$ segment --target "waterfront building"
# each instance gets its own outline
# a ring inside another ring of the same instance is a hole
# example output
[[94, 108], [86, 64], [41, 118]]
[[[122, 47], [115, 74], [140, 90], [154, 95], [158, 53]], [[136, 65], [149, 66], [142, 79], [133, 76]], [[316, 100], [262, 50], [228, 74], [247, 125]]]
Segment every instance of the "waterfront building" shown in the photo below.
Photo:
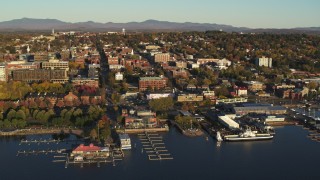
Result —
[[96, 146], [92, 144], [88, 145], [90, 146], [83, 145], [85, 144], [80, 144], [79, 146], [72, 150], [71, 154], [70, 155], [71, 158], [75, 158], [78, 157], [78, 158], [74, 160], [81, 160], [82, 158], [87, 159], [92, 159], [95, 157], [108, 157], [109, 155], [109, 148], [107, 147], [102, 147]]
[[129, 129], [146, 128], [156, 128], [158, 125], [158, 121], [154, 112], [150, 111], [137, 111], [136, 116], [133, 115], [125, 117], [125, 127]]
[[234, 112], [238, 115], [245, 115], [251, 113], [261, 114], [274, 115], [279, 115], [286, 114], [287, 111], [285, 107], [279, 106], [275, 106], [260, 104], [242, 104], [242, 106], [240, 106], [234, 107]]
[[218, 116], [218, 118], [219, 122], [228, 128], [232, 129], [236, 129], [239, 128], [239, 124], [230, 118], [231, 117], [225, 116]]
[[162, 77], [140, 77], [139, 84], [139, 91], [144, 91], [148, 89], [149, 88], [153, 90], [156, 89], [161, 89], [166, 87], [167, 85], [167, 79]]
[[131, 149], [131, 140], [128, 134], [119, 134], [120, 143], [121, 147], [121, 149]]
[[259, 66], [263, 66], [267, 67], [272, 68], [272, 58], [268, 58], [264, 56], [260, 57], [262, 58], [257, 58], [255, 62], [256, 65]]

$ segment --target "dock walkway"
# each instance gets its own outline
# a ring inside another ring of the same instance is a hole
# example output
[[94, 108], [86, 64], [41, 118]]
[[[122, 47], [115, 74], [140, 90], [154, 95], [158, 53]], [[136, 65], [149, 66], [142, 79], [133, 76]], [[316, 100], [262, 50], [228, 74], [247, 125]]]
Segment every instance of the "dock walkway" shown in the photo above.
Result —
[[144, 150], [147, 153], [149, 161], [150, 160], [172, 160], [173, 158], [166, 148], [164, 143], [162, 137], [155, 133], [151, 133], [145, 132], [146, 133], [138, 134], [142, 144], [142, 154]]

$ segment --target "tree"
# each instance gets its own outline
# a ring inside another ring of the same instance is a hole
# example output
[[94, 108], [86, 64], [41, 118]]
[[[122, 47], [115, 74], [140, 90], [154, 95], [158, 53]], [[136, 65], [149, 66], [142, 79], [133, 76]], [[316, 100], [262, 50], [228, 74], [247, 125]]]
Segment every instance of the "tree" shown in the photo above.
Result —
[[16, 113], [16, 116], [15, 116], [17, 119], [26, 120], [26, 115], [24, 111], [20, 109], [20, 111], [19, 109]]
[[46, 111], [45, 110], [41, 110], [41, 111], [37, 113], [36, 118], [37, 121], [43, 122]]
[[7, 119], [10, 121], [14, 118], [16, 117], [16, 111], [13, 109], [12, 109], [8, 112], [7, 116]]
[[12, 126], [11, 123], [8, 119], [5, 119], [3, 123], [3, 127], [6, 128], [10, 128]]
[[171, 97], [166, 97], [164, 98], [154, 99], [149, 102], [149, 106], [155, 111], [160, 112], [158, 111], [162, 112], [160, 111], [166, 111], [172, 108], [174, 104], [173, 98]]
[[318, 86], [317, 82], [313, 81], [309, 82], [311, 83], [308, 83], [307, 87], [311, 90], [314, 89], [316, 89]]
[[83, 127], [85, 123], [85, 119], [82, 117], [76, 117], [75, 125], [82, 128]]
[[93, 140], [97, 139], [98, 135], [96, 129], [92, 129], [90, 132], [90, 138]]

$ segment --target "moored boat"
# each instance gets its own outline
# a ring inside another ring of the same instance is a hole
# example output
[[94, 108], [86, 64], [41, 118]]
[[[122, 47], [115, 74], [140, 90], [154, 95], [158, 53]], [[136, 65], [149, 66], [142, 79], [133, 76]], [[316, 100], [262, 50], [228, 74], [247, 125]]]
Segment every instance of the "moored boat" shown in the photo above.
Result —
[[222, 138], [226, 141], [244, 141], [261, 140], [269, 140], [273, 138], [273, 135], [272, 135], [268, 133], [256, 133], [250, 130], [252, 129], [249, 128], [239, 134], [233, 135], [226, 135]]

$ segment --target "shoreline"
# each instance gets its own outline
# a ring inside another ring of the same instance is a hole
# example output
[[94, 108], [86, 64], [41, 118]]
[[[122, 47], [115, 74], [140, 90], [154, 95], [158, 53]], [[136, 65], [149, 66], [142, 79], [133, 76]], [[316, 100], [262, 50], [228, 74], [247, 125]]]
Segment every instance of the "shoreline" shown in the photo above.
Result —
[[128, 129], [116, 130], [117, 133], [124, 133], [133, 134], [137, 133], [150, 132], [168, 132], [169, 130], [168, 126], [167, 128], [149, 128], [143, 129], [145, 128], [137, 129]]
[[179, 131], [184, 135], [190, 137], [196, 137], [203, 136], [204, 134], [204, 133], [201, 129], [189, 130], [190, 129], [186, 130], [182, 129], [177, 123], [172, 120], [170, 120], [170, 123], [174, 126], [176, 126]]
[[64, 133], [71, 134], [79, 136], [82, 136], [83, 132], [83, 130], [79, 129], [60, 128], [46, 129], [33, 129], [29, 128], [31, 129], [17, 129], [13, 131], [4, 132], [0, 130], [0, 136], [15, 136], [32, 135], [49, 134], [57, 134], [62, 132], [63, 131]]

